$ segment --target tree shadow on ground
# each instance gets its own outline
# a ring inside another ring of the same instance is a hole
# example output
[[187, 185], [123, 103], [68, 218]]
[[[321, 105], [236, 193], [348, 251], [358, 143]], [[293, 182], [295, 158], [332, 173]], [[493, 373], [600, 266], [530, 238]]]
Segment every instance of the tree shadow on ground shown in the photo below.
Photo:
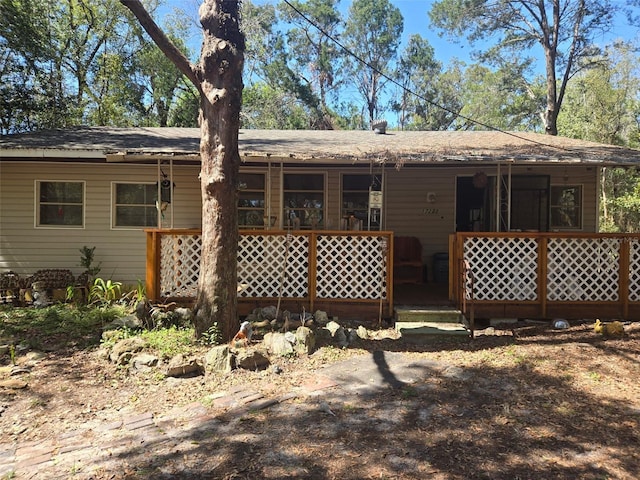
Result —
[[[637, 451], [638, 410], [611, 397], [590, 394], [571, 382], [571, 369], [546, 371], [538, 367], [545, 359], [532, 356], [507, 366], [450, 364], [431, 360], [424, 362], [417, 356], [373, 350], [356, 359], [345, 359], [318, 373], [339, 378], [338, 386], [316, 395], [285, 401], [261, 410], [231, 410], [219, 416], [203, 418], [201, 424], [188, 429], [166, 429], [166, 435], [115, 454], [127, 470], [109, 472], [112, 478], [313, 479], [356, 479], [379, 478], [412, 479], [495, 479], [638, 478], [640, 462]], [[362, 359], [373, 365], [382, 380], [369, 381], [370, 374], [362, 367]], [[407, 357], [406, 362], [398, 366], [398, 356]]]

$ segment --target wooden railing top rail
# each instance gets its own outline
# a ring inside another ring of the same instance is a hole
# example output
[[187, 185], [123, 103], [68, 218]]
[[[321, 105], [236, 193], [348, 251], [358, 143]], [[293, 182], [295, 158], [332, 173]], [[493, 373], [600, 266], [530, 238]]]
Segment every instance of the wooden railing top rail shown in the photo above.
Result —
[[[391, 231], [339, 230], [298, 230], [276, 229], [262, 230], [256, 229], [254, 230], [240, 230], [238, 234], [243, 235], [261, 234], [259, 235], [281, 235], [285, 234], [302, 235], [318, 234], [323, 235], [363, 236], [393, 236], [395, 232]], [[145, 233], [156, 233], [174, 235], [197, 235], [202, 233], [202, 229], [188, 228], [183, 229], [145, 229]]]
[[456, 232], [455, 235], [462, 238], [479, 237], [492, 238], [490, 237], [501, 238], [640, 238], [640, 233], [609, 233], [587, 232], [570, 232], [564, 231], [562, 232]]

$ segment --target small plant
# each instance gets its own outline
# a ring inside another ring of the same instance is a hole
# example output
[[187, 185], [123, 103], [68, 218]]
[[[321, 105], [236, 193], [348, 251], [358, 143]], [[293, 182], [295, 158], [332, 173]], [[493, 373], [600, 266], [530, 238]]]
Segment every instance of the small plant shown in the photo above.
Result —
[[97, 265], [93, 265], [95, 257], [95, 251], [96, 247], [83, 246], [80, 250], [81, 255], [80, 266], [84, 267], [87, 274], [91, 276], [97, 275], [101, 269], [100, 267], [101, 263]]
[[203, 345], [217, 345], [221, 344], [222, 340], [222, 334], [217, 322], [211, 326], [204, 332], [202, 334], [200, 340]]
[[75, 295], [75, 290], [74, 286], [71, 285], [66, 287], [65, 301], [68, 302], [72, 301]]
[[144, 282], [138, 279], [137, 285], [135, 290], [129, 290], [126, 294], [122, 296], [122, 303], [126, 304], [132, 307], [134, 307], [140, 303], [146, 301], [146, 290]]
[[109, 304], [120, 298], [122, 282], [114, 282], [110, 279], [105, 281], [103, 278], [96, 278], [90, 290], [89, 297], [90, 302], [94, 303]]
[[15, 344], [14, 346], [13, 344], [9, 346], [9, 350], [11, 362], [12, 365], [16, 365], [16, 351]]

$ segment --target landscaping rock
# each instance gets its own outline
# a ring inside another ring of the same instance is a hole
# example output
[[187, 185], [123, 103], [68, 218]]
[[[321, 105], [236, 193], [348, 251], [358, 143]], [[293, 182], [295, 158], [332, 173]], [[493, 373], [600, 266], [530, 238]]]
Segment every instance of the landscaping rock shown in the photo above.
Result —
[[112, 362], [121, 365], [127, 363], [133, 356], [133, 354], [139, 352], [145, 348], [146, 342], [139, 337], [133, 337], [124, 339], [116, 343], [111, 350], [109, 357]]
[[21, 380], [15, 379], [6, 379], [8, 380], [4, 380], [0, 381], [0, 388], [4, 388], [12, 390], [25, 389], [28, 385], [27, 383]]
[[297, 353], [302, 354], [310, 354], [314, 351], [316, 343], [315, 336], [314, 332], [310, 328], [306, 327], [300, 327], [296, 330], [295, 337], [295, 349]]
[[156, 356], [149, 354], [144, 353], [131, 358], [131, 362], [136, 369], [141, 369], [149, 367], [157, 366], [159, 360]]
[[277, 310], [275, 306], [267, 306], [269, 307], [265, 307], [260, 310], [260, 316], [264, 319], [268, 320], [272, 320], [276, 318], [276, 316]]
[[206, 372], [221, 372], [226, 373], [231, 370], [231, 358], [228, 344], [212, 347], [206, 354], [204, 360], [204, 367]]
[[367, 329], [363, 325], [359, 325], [356, 331], [357, 336], [358, 336], [360, 339], [365, 340], [369, 339], [369, 334]]
[[266, 349], [273, 355], [280, 356], [289, 356], [294, 354], [293, 344], [286, 339], [285, 334], [278, 332], [268, 332], [264, 337], [263, 341]]
[[204, 369], [200, 363], [195, 359], [185, 359], [182, 354], [178, 354], [171, 359], [167, 368], [166, 376], [171, 377], [178, 377], [200, 375], [204, 373]]
[[265, 369], [271, 364], [267, 356], [261, 352], [256, 350], [253, 351], [243, 350], [236, 354], [236, 366], [243, 369], [256, 371]]
[[346, 348], [349, 344], [347, 335], [343, 327], [334, 321], [330, 321], [325, 328], [330, 334], [331, 339], [332, 343], [336, 344], [341, 347]]
[[329, 322], [329, 318], [326, 312], [325, 311], [317, 310], [314, 315], [314, 318], [315, 322], [321, 326], [325, 326]]
[[103, 330], [116, 330], [125, 328], [132, 329], [138, 329], [143, 327], [142, 323], [139, 318], [135, 315], [130, 315], [118, 318], [103, 327]]

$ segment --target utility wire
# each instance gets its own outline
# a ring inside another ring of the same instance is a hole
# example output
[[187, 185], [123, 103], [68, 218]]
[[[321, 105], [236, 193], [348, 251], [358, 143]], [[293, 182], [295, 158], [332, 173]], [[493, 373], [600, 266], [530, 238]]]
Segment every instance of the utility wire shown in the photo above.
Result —
[[534, 144], [542, 146], [555, 148], [567, 151], [572, 150], [564, 147], [550, 145], [546, 143], [527, 138], [519, 135], [517, 133], [509, 132], [466, 116], [452, 110], [430, 100], [406, 87], [396, 80], [369, 63], [365, 60], [353, 52], [336, 38], [327, 32], [321, 27], [287, 0], [282, 1], [323, 35], [333, 42], [349, 55], [355, 59], [404, 91], [424, 101], [433, 106], [457, 117], [472, 123], [503, 134]]

